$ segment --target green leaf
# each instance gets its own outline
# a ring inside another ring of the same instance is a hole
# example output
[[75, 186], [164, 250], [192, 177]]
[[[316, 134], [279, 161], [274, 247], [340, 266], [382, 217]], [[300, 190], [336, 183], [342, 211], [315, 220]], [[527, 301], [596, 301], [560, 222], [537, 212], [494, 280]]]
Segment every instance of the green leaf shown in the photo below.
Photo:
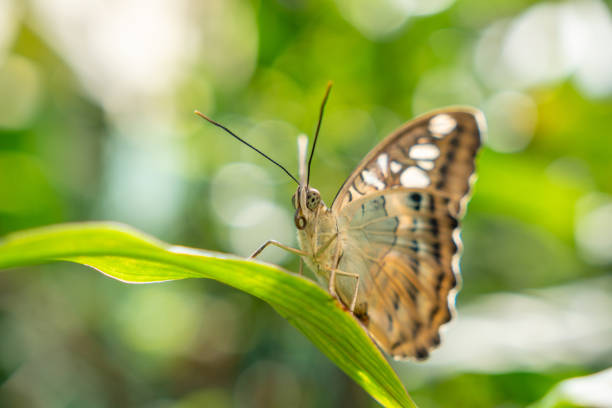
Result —
[[272, 265], [250, 261], [229, 255], [165, 244], [129, 227], [112, 223], [79, 223], [46, 227], [10, 234], [0, 241], [0, 269], [24, 266], [62, 260], [83, 264], [96, 269], [110, 277], [129, 283], [158, 282], [188, 278], [205, 278], [214, 279], [251, 294], [265, 301], [297, 328], [340, 368], [385, 407], [411, 407], [415, 406], [393, 370], [357, 320], [331, 296], [313, 282]]

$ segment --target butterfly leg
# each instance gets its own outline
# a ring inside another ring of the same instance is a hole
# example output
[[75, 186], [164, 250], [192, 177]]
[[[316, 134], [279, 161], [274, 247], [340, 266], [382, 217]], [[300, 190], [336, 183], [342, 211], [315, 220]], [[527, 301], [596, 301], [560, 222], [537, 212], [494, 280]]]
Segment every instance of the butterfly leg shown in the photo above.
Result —
[[351, 303], [350, 307], [350, 311], [354, 312], [355, 307], [358, 294], [360, 276], [358, 274], [346, 272], [336, 269], [330, 269], [330, 273], [329, 286], [328, 290], [332, 296], [338, 297], [335, 288], [335, 283], [336, 275], [340, 275], [350, 277], [352, 277], [356, 279], [355, 289]]
[[308, 256], [308, 253], [288, 246], [280, 243], [280, 242], [273, 240], [269, 240], [266, 242], [255, 251], [249, 258], [252, 259], [256, 258], [267, 246], [272, 245], [276, 246], [287, 251], [300, 256]]

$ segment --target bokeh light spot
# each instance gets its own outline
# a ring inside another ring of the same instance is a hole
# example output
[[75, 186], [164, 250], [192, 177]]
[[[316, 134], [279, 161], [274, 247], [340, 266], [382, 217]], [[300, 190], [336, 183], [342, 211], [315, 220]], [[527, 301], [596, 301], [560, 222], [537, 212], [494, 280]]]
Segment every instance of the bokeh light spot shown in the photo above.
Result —
[[197, 328], [199, 324], [202, 307], [194, 297], [185, 296], [180, 290], [174, 290], [167, 286], [145, 285], [128, 293], [128, 297], [121, 302], [116, 319], [120, 334], [130, 346], [140, 351], [158, 354], [181, 354], [187, 352], [196, 338]]
[[532, 139], [536, 124], [537, 118], [537, 107], [532, 98], [525, 94], [513, 91], [508, 91], [495, 94], [485, 102], [483, 108], [487, 121], [489, 131], [487, 141], [488, 146], [497, 151], [507, 153], [516, 152], [524, 149]]
[[593, 264], [612, 264], [612, 198], [593, 194], [582, 199], [578, 204], [578, 215], [576, 223], [575, 234], [576, 242], [586, 261]]
[[0, 103], [0, 128], [18, 129], [27, 126], [32, 118], [40, 101], [42, 90], [39, 71], [34, 62], [26, 58], [15, 55], [11, 55], [3, 62], [0, 57]]
[[248, 163], [238, 162], [227, 164], [220, 168], [212, 178], [211, 187], [211, 202], [216, 215], [225, 223], [229, 225], [240, 226], [248, 226], [255, 222], [247, 220], [240, 214], [244, 208], [254, 201], [268, 199], [274, 195], [274, 187], [270, 182], [270, 178], [267, 171], [256, 165]]

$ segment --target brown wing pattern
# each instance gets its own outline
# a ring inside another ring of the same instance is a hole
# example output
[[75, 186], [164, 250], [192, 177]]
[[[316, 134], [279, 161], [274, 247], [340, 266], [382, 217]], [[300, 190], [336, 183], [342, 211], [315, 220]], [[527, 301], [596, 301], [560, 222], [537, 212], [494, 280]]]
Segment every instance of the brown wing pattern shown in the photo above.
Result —
[[[337, 269], [358, 273], [361, 278], [356, 314], [364, 323], [372, 336], [385, 351], [397, 358], [415, 357], [422, 359], [428, 356], [428, 350], [438, 345], [440, 340], [438, 332], [441, 325], [449, 321], [451, 316], [448, 298], [457, 281], [453, 269], [460, 242], [453, 235], [459, 223], [447, 210], [447, 198], [422, 189], [410, 190], [399, 188], [386, 192], [382, 192], [354, 201], [347, 206], [338, 222], [343, 250]], [[354, 280], [344, 277], [337, 277], [338, 292], [346, 304], [353, 292]]]
[[[418, 118], [390, 136], [369, 154], [345, 183], [331, 209], [337, 214], [341, 253], [336, 267], [341, 270], [359, 274], [361, 278], [356, 312], [380, 347], [396, 358], [427, 358], [430, 349], [439, 345], [439, 327], [449, 321], [459, 272], [458, 259], [461, 243], [459, 237], [458, 220], [463, 213], [474, 172], [474, 159], [480, 144], [480, 132], [484, 125], [479, 116], [479, 112], [465, 109], [435, 112]], [[336, 284], [339, 295], [346, 304], [353, 294], [354, 280], [338, 276]]]
[[429, 113], [418, 117], [390, 135], [368, 154], [347, 180], [338, 193], [331, 208], [337, 213], [350, 202], [375, 192], [397, 187], [416, 188], [428, 187], [449, 197], [451, 213], [458, 216], [462, 215], [472, 182], [472, 176], [475, 170], [474, 158], [481, 144], [481, 133], [485, 131], [484, 117], [481, 112], [470, 108], [450, 108]]

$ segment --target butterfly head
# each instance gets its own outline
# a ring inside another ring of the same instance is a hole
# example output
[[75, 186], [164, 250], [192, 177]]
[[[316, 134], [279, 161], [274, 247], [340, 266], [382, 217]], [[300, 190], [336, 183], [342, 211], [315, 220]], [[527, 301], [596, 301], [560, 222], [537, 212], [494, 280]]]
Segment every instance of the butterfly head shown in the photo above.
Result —
[[292, 198], [292, 203], [296, 211], [294, 218], [295, 225], [299, 230], [303, 230], [315, 217], [321, 207], [325, 207], [322, 201], [318, 190], [305, 186], [299, 186]]

